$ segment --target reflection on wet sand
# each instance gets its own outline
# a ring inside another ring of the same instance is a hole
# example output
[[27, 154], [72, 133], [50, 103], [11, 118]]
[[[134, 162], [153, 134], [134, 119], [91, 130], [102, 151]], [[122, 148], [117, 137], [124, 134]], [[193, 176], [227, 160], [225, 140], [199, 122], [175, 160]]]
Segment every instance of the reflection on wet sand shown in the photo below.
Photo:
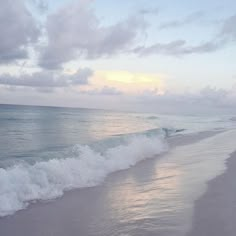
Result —
[[179, 184], [181, 171], [176, 164], [168, 163], [157, 163], [153, 160], [148, 163], [149, 168], [145, 169], [150, 171], [150, 175], [146, 174], [143, 179], [137, 168], [133, 175], [129, 175], [126, 179], [126, 184], [117, 185], [109, 191], [108, 204], [112, 210], [110, 217], [118, 219], [120, 223], [127, 227], [133, 225], [142, 224], [142, 228], [147, 224], [148, 229], [155, 231], [157, 227], [161, 227], [160, 222], [160, 215], [163, 220], [163, 214], [168, 214], [169, 216], [172, 211], [174, 215], [180, 203], [177, 190]]

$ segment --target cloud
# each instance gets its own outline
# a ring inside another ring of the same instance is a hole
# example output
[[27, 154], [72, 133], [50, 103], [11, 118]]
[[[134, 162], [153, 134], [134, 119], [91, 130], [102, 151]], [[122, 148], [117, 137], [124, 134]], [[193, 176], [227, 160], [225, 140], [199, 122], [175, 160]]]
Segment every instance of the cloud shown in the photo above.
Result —
[[158, 8], [148, 7], [143, 7], [145, 8], [141, 8], [139, 11], [140, 14], [145, 15], [157, 15], [159, 13], [159, 9]]
[[[117, 88], [113, 87], [96, 89], [87, 91], [83, 91], [82, 87], [72, 93], [71, 90], [64, 89], [62, 90], [58, 90], [52, 93], [54, 87], [37, 87], [32, 89], [32, 87], [15, 87], [8, 89], [4, 89], [0, 87], [0, 95], [1, 101], [8, 103], [35, 104], [35, 102], [39, 105], [50, 105], [82, 107], [108, 109], [145, 112], [155, 112], [160, 113], [199, 115], [204, 114], [209, 115], [220, 114], [236, 114], [235, 108], [236, 106], [236, 91], [234, 87], [231, 89], [217, 89], [213, 87], [206, 87], [199, 91], [182, 93], [167, 92], [159, 95], [158, 90], [152, 89], [143, 91], [138, 94], [127, 94], [117, 91], [116, 93]], [[42, 93], [50, 93], [46, 98]], [[35, 93], [35, 89], [40, 92], [41, 93]], [[14, 96], [10, 95], [14, 92]], [[40, 99], [35, 99], [39, 97], [40, 95]], [[30, 96], [32, 99], [28, 100]]]
[[[217, 31], [220, 32], [211, 39], [211, 40], [200, 43], [196, 45], [192, 45], [188, 44], [186, 40], [174, 40], [170, 42], [166, 43], [156, 43], [151, 45], [145, 46], [140, 46], [133, 49], [133, 53], [138, 55], [143, 56], [154, 54], [158, 54], [174, 56], [181, 56], [191, 54], [196, 54], [209, 53], [217, 51], [225, 47], [228, 43], [236, 41], [236, 14], [222, 21], [222, 27]], [[161, 28], [167, 28], [178, 27], [184, 24], [190, 23], [190, 22], [194, 21], [204, 13], [198, 12], [187, 17], [183, 20], [179, 21], [168, 22], [161, 26]]]
[[71, 81], [70, 83], [74, 85], [77, 85], [88, 84], [88, 79], [93, 75], [93, 71], [89, 68], [84, 68], [82, 69], [78, 69], [76, 73], [70, 76], [69, 75], [69, 80]]
[[[40, 49], [34, 47], [34, 50], [39, 50], [39, 59], [38, 63], [42, 68], [51, 69], [58, 69], [65, 63], [79, 58], [96, 59], [101, 57], [114, 55], [118, 53], [133, 53], [139, 55], [160, 54], [176, 56], [185, 55], [196, 53], [200, 54], [214, 52], [225, 46], [227, 42], [236, 40], [236, 32], [235, 28], [236, 20], [236, 14], [230, 17], [224, 21], [218, 35], [211, 40], [194, 45], [187, 43], [186, 40], [177, 39], [170, 42], [157, 42], [151, 45], [143, 45], [137, 46], [139, 36], [145, 35], [148, 24], [145, 19], [145, 15], [158, 14], [158, 8], [144, 7], [134, 15], [111, 25], [104, 26], [101, 21], [96, 15], [92, 7], [93, 0], [79, 0], [65, 5], [54, 12], [48, 15], [45, 25], [45, 37], [46, 45], [41, 44]], [[0, 14], [1, 18], [0, 25], [0, 64], [10, 63], [18, 59], [23, 59], [28, 58], [28, 46], [36, 42], [40, 35], [40, 31], [36, 21], [26, 5], [26, 0], [12, 1], [14, 0], [7, 0], [1, 2]], [[191, 14], [180, 20], [166, 22], [160, 25], [160, 28], [167, 29], [180, 26], [194, 22], [203, 16], [203, 12], [199, 11]], [[48, 7], [46, 0], [31, 0], [37, 7], [41, 11], [46, 11]]]
[[180, 94], [176, 94], [172, 92], [167, 92], [162, 95], [157, 94], [152, 91], [145, 91], [136, 97], [135, 102], [134, 100], [133, 105], [137, 107], [136, 103], [139, 105], [138, 109], [144, 111], [154, 111], [163, 113], [182, 114], [221, 114], [222, 112], [229, 113], [235, 113], [236, 101], [235, 89], [233, 88], [228, 90], [224, 89], [217, 89], [213, 87], [208, 86], [197, 92], [193, 93], [188, 92]]
[[235, 14], [224, 21], [222, 29], [220, 33], [219, 37], [222, 37], [226, 40], [231, 41], [236, 41], [236, 14]]
[[176, 56], [198, 53], [204, 53], [217, 51], [223, 45], [219, 42], [215, 41], [211, 41], [199, 44], [200, 45], [191, 46], [193, 45], [188, 45], [186, 41], [184, 40], [175, 40], [177, 41], [172, 41], [168, 43], [157, 43], [147, 47], [143, 46], [138, 47], [133, 50], [134, 53], [139, 55], [142, 56], [153, 54], [160, 54]]
[[41, 72], [37, 72], [33, 74], [25, 74], [14, 76], [16, 75], [5, 74], [1, 75], [0, 80], [0, 84], [5, 85], [16, 86], [35, 87], [62, 87], [66, 86], [66, 81], [64, 81], [61, 77], [57, 77], [51, 72], [47, 72], [43, 71]]
[[36, 8], [40, 13], [44, 13], [48, 11], [49, 5], [48, 1], [47, 3], [46, 0], [31, 0], [33, 4], [34, 4]]
[[39, 35], [39, 30], [37, 26], [36, 22], [31, 14], [28, 10], [25, 5], [25, 1], [23, 0], [13, 1], [15, 0], [6, 0], [2, 1], [1, 0], [0, 15], [0, 64], [10, 63], [18, 59], [27, 58], [28, 55], [27, 48], [28, 45], [36, 41]]
[[41, 48], [40, 66], [49, 69], [60, 68], [62, 64], [81, 56], [91, 59], [98, 58], [104, 56], [109, 56], [123, 51], [129, 48], [137, 37], [147, 26], [147, 25], [143, 17], [139, 14], [112, 25], [108, 26], [102, 26], [100, 21], [96, 16], [91, 6], [91, 1], [81, 0], [65, 6], [53, 14], [49, 15], [46, 25], [46, 31], [48, 35], [48, 42], [47, 46]]
[[[223, 23], [223, 27], [219, 30], [220, 34], [207, 41], [192, 45], [183, 39], [178, 39], [165, 43], [158, 42], [151, 45], [142, 45], [138, 46], [138, 36], [145, 35], [148, 24], [145, 19], [145, 16], [151, 14], [157, 14], [158, 9], [150, 8], [143, 8], [133, 16], [119, 22], [107, 26], [103, 26], [101, 21], [96, 15], [92, 7], [91, 0], [81, 0], [67, 4], [48, 16], [45, 27], [45, 31], [47, 36], [47, 44], [40, 47], [39, 65], [45, 69], [60, 69], [64, 63], [80, 58], [93, 59], [114, 55], [118, 53], [132, 53], [140, 56], [144, 56], [152, 54], [158, 54], [174, 56], [179, 56], [193, 54], [211, 53], [221, 49], [226, 45], [230, 38], [236, 38], [236, 34], [234, 25], [236, 16], [232, 16]], [[159, 28], [166, 29], [182, 26], [196, 21], [202, 17], [204, 13], [200, 11], [191, 14], [180, 20], [163, 23]]]
[[200, 11], [196, 12], [195, 12], [189, 15], [182, 19], [178, 20], [170, 21], [162, 23], [159, 27], [159, 29], [167, 29], [181, 27], [185, 25], [191, 24], [192, 23], [198, 20], [204, 16], [204, 13]]
[[122, 91], [114, 87], [106, 86], [102, 87], [104, 88], [98, 89], [94, 89], [82, 91], [79, 91], [85, 94], [94, 95], [106, 95], [111, 96], [122, 95], [123, 93]]
[[33, 87], [43, 91], [49, 91], [50, 88], [55, 88], [66, 87], [74, 85], [88, 85], [90, 76], [92, 76], [93, 72], [91, 69], [85, 68], [83, 69], [79, 69], [75, 74], [71, 75], [65, 74], [61, 74], [49, 71], [44, 71], [36, 72], [32, 74], [26, 74], [16, 75], [18, 76], [8, 74], [4, 74], [0, 76], [0, 84], [5, 85], [14, 86]]
[[[103, 88], [91, 88], [83, 89], [83, 88], [79, 90], [79, 92], [80, 94], [96, 96], [114, 96], [123, 95], [123, 92], [120, 90], [114, 87], [106, 86], [101, 87]], [[78, 92], [77, 90], [76, 93]]]

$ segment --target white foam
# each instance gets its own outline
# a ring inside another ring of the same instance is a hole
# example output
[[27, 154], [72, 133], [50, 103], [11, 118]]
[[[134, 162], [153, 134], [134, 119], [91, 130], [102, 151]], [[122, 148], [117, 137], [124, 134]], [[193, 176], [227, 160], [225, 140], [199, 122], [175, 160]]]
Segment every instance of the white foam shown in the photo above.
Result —
[[126, 169], [134, 165], [138, 162], [145, 159], [161, 153], [167, 150], [167, 146], [164, 140], [159, 135], [153, 136], [138, 135], [138, 136], [129, 137], [123, 144], [112, 148], [108, 148], [102, 153], [95, 151], [88, 146], [77, 145], [73, 149], [73, 153], [77, 153], [75, 157], [68, 157], [64, 159], [54, 159], [44, 162], [38, 162], [33, 165], [23, 164], [4, 169], [0, 168], [0, 216], [4, 216], [15, 213], [15, 212], [28, 206], [30, 202], [38, 200], [47, 200], [59, 197], [66, 191], [72, 189], [99, 185], [109, 173], [120, 170]]

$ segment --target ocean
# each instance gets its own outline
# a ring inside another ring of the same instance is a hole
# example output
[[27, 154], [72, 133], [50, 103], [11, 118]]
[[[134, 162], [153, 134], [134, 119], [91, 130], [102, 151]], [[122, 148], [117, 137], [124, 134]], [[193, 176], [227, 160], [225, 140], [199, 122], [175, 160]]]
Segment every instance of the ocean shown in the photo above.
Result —
[[[110, 195], [105, 207], [99, 212], [103, 217], [103, 223], [87, 222], [95, 227], [91, 233], [82, 235], [155, 235], [176, 235], [180, 235], [189, 223], [189, 213], [194, 201], [203, 191], [207, 181], [224, 170], [224, 161], [233, 150], [235, 146], [233, 140], [236, 124], [236, 119], [232, 116], [181, 116], [139, 113], [132, 113], [90, 109], [26, 106], [0, 105], [0, 219], [8, 216], [12, 216], [19, 212], [25, 212], [34, 204], [47, 202], [52, 200], [56, 202], [66, 193], [78, 189], [89, 189], [98, 186], [109, 186]], [[124, 177], [117, 184], [117, 179], [112, 182], [106, 178], [116, 173], [124, 173]], [[196, 136], [200, 138], [198, 143], [191, 142], [187, 145], [178, 145], [178, 139], [186, 142]], [[201, 134], [207, 134], [205, 139], [201, 138]], [[153, 169], [146, 168], [150, 162]], [[146, 171], [145, 176], [140, 172]]]

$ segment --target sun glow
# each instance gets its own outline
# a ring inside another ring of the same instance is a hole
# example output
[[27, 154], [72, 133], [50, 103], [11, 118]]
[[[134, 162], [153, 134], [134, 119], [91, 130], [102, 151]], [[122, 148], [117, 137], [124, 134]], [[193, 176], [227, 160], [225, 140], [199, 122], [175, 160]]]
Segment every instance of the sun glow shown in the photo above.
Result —
[[134, 73], [126, 71], [97, 71], [95, 74], [94, 78], [91, 80], [91, 84], [95, 87], [100, 88], [106, 86], [113, 87], [125, 93], [133, 94], [134, 93], [140, 93], [140, 92], [149, 90], [156, 91], [160, 94], [163, 94], [165, 90], [164, 80], [166, 76], [164, 75], [156, 74]]

